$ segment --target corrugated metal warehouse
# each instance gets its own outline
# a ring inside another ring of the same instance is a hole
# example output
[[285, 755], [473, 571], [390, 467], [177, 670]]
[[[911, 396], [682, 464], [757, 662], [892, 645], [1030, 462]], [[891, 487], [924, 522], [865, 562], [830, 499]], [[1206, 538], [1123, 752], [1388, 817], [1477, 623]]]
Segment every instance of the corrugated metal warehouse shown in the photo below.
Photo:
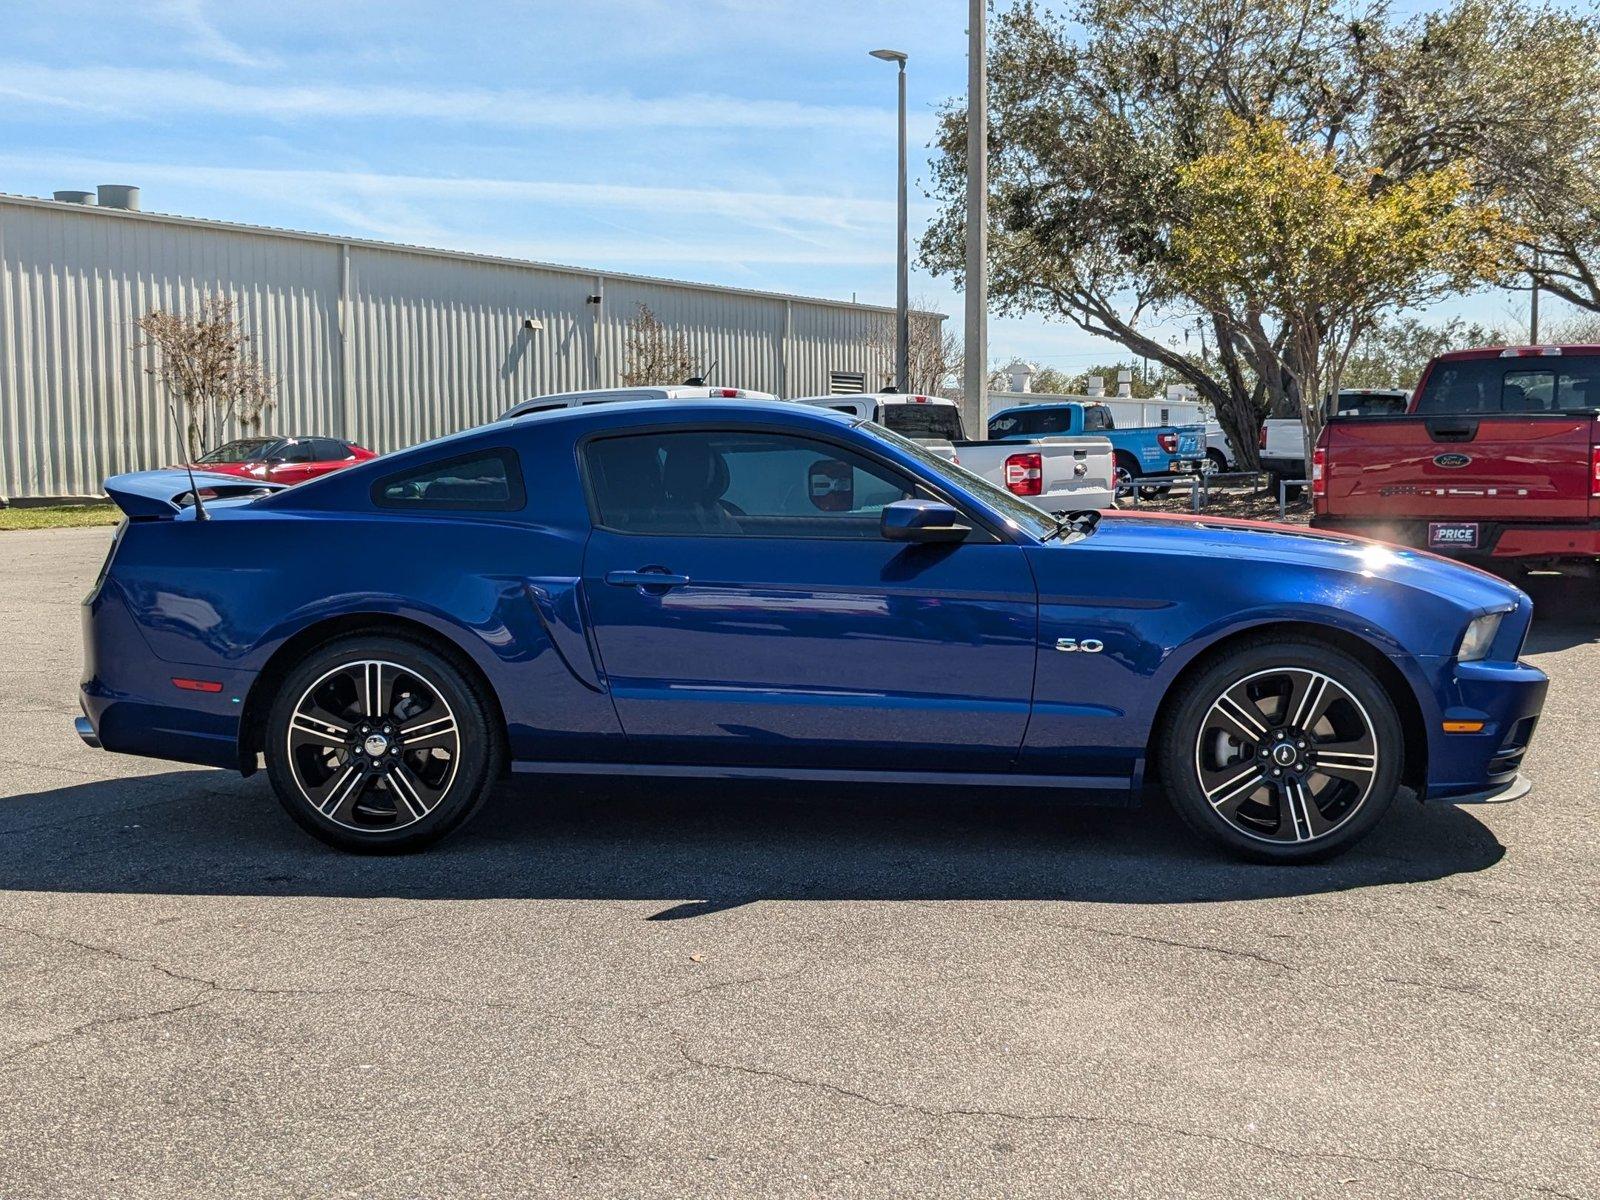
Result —
[[794, 395], [880, 387], [889, 381], [893, 355], [882, 344], [890, 309], [105, 207], [0, 195], [0, 500], [94, 495], [105, 476], [177, 461], [178, 441], [134, 322], [150, 310], [189, 311], [207, 292], [229, 295], [278, 387], [264, 430], [347, 437], [380, 452], [489, 421], [515, 402], [542, 393], [619, 384], [628, 322], [645, 303], [668, 329], [682, 332], [714, 382]]

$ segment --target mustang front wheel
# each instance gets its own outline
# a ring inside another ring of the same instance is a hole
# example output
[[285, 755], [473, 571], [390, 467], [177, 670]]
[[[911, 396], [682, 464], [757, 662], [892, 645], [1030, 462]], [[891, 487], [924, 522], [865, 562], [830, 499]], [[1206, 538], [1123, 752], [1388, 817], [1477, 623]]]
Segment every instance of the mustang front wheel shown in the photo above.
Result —
[[421, 644], [390, 637], [352, 637], [328, 644], [312, 654], [285, 680], [270, 715], [266, 751], [269, 775], [281, 803], [298, 823], [323, 841], [350, 851], [387, 852], [415, 849], [434, 841], [461, 825], [480, 805], [493, 780], [498, 756], [486, 705], [472, 681], [454, 664]]
[[1318, 641], [1264, 638], [1211, 664], [1188, 683], [1179, 699], [1165, 739], [1162, 772], [1177, 811], [1196, 830], [1246, 856], [1275, 861], [1309, 861], [1340, 853], [1371, 830], [1392, 801], [1402, 773], [1403, 739], [1393, 703], [1371, 671], [1351, 657]]

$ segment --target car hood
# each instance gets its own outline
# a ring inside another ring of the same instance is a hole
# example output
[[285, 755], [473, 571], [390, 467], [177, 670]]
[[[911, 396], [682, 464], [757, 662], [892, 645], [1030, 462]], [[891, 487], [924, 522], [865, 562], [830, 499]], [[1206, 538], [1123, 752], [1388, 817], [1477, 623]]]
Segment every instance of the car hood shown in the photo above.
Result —
[[1269, 523], [1202, 516], [1107, 512], [1090, 538], [1097, 547], [1253, 565], [1297, 566], [1412, 587], [1468, 609], [1494, 610], [1520, 607], [1527, 599], [1518, 588], [1485, 571], [1423, 551], [1353, 536]]

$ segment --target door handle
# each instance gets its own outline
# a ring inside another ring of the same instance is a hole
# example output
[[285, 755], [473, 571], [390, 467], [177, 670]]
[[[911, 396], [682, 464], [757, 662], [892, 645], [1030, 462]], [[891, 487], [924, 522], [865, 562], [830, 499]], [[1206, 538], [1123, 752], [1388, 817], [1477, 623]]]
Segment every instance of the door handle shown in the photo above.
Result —
[[665, 591], [675, 587], [687, 585], [690, 581], [688, 576], [670, 573], [662, 568], [645, 568], [637, 571], [621, 570], [607, 572], [605, 578], [607, 584], [622, 587], [637, 587], [649, 590]]

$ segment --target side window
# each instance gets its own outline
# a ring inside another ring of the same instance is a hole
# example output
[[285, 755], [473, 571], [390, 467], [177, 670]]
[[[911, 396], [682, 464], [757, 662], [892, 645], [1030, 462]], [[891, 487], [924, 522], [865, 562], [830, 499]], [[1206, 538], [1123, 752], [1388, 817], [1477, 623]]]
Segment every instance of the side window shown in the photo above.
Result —
[[881, 509], [887, 504], [916, 495], [914, 482], [849, 450], [825, 442], [765, 432], [697, 431], [645, 434], [593, 440], [585, 449], [586, 466], [599, 524], [622, 532], [682, 535], [866, 539], [879, 538]]
[[291, 463], [306, 463], [314, 461], [313, 446], [310, 439], [300, 439], [282, 444], [275, 455], [283, 461]]
[[1600, 358], [1574, 359], [1560, 368], [1557, 384], [1557, 407], [1564, 411], [1600, 409]]
[[329, 438], [317, 438], [311, 440], [313, 460], [318, 461], [337, 461], [345, 459], [349, 455], [349, 451], [345, 443]]
[[492, 449], [451, 457], [384, 477], [372, 485], [372, 500], [378, 507], [421, 511], [515, 511], [524, 507], [526, 499], [520, 468], [515, 454], [507, 449]]

